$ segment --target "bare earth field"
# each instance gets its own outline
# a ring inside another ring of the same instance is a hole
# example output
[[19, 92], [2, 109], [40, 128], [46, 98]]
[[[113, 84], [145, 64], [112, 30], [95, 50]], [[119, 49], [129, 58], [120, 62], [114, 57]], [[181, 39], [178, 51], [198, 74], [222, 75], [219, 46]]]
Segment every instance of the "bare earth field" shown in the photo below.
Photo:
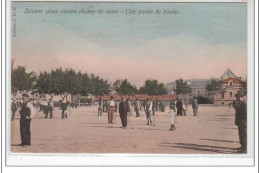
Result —
[[116, 112], [116, 116], [115, 123], [111, 129], [107, 122], [107, 114], [105, 113], [100, 117], [97, 116], [97, 107], [81, 107], [77, 109], [72, 109], [68, 119], [61, 119], [61, 111], [57, 108], [54, 109], [54, 119], [45, 119], [42, 112], [37, 112], [31, 122], [31, 133], [32, 143], [30, 147], [21, 147], [16, 145], [22, 142], [20, 141], [19, 122], [19, 113], [16, 112], [16, 120], [11, 122], [11, 152], [44, 153], [126, 153], [181, 154], [228, 154], [237, 153], [235, 148], [240, 147], [237, 128], [234, 124], [234, 109], [226, 107], [199, 107], [199, 114], [197, 118], [193, 116], [191, 107], [188, 106], [187, 116], [175, 116], [175, 131], [169, 131], [170, 123], [167, 108], [165, 112], [156, 112], [156, 116], [152, 117], [156, 119], [156, 126], [150, 126], [146, 125], [146, 119], [145, 114], [142, 110], [140, 119], [135, 117], [135, 112], [132, 112], [133, 116], [130, 116], [127, 129], [122, 129], [120, 118]]

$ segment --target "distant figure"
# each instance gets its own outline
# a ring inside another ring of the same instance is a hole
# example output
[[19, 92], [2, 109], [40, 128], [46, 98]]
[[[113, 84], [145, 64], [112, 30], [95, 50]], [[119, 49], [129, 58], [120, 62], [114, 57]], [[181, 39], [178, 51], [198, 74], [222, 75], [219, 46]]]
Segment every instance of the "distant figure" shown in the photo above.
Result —
[[13, 121], [15, 117], [15, 114], [17, 110], [16, 100], [15, 98], [11, 104], [11, 109], [12, 115], [11, 120]]
[[114, 111], [115, 103], [114, 98], [115, 97], [111, 96], [110, 101], [108, 104], [109, 105], [108, 112], [108, 122], [109, 124], [113, 124]]
[[183, 100], [182, 109], [183, 115], [186, 116], [187, 106], [186, 102], [184, 101]]
[[64, 112], [64, 118], [68, 118], [69, 113], [70, 109], [70, 102], [68, 100], [66, 104], [67, 106], [67, 107], [65, 111]]
[[238, 131], [240, 143], [241, 147], [240, 147], [238, 152], [241, 153], [247, 153], [247, 105], [243, 99], [244, 95], [241, 91], [238, 91], [236, 95], [235, 95], [237, 99], [234, 105], [234, 109], [236, 110], [235, 117], [235, 125], [239, 126], [238, 127]]
[[134, 104], [134, 108], [136, 113], [136, 117], [140, 117], [139, 108], [140, 110], [141, 104], [140, 102], [137, 97], [136, 100]]
[[151, 99], [147, 99], [146, 107], [145, 108], [147, 120], [147, 125], [152, 125], [151, 115], [152, 107], [152, 103]]
[[20, 123], [20, 130], [21, 140], [21, 144], [18, 145], [20, 146], [30, 146], [31, 144], [31, 134], [30, 127], [31, 119], [33, 116], [35, 112], [35, 111], [32, 104], [29, 100], [29, 95], [25, 93], [21, 95], [24, 102], [21, 105], [20, 116], [21, 114]]
[[171, 126], [169, 130], [170, 131], [174, 131], [175, 129], [174, 123], [174, 119], [175, 107], [174, 106], [170, 106], [170, 110], [169, 114]]
[[177, 116], [182, 116], [183, 114], [183, 104], [179, 98], [176, 103], [177, 112]]
[[121, 96], [121, 101], [119, 105], [119, 110], [120, 118], [122, 123], [122, 127], [124, 130], [127, 126], [127, 113], [129, 110], [129, 105], [128, 100], [127, 102], [124, 96]]
[[45, 115], [45, 118], [47, 118], [48, 114], [48, 103], [46, 99], [44, 99], [42, 103], [42, 108]]
[[115, 108], [114, 112], [117, 112], [118, 107], [118, 103], [119, 102], [115, 101]]
[[129, 116], [132, 116], [132, 111], [131, 113], [132, 108], [131, 104], [128, 97], [127, 99], [126, 99], [126, 100], [128, 103], [128, 108], [129, 106], [128, 112]]
[[60, 109], [62, 110], [62, 114], [61, 118], [65, 119], [65, 111], [67, 110], [68, 104], [63, 101], [61, 101]]
[[198, 112], [198, 102], [196, 98], [195, 97], [192, 101], [192, 107], [194, 115], [195, 116], [197, 116]]
[[[53, 99], [49, 99], [48, 106], [48, 114], [46, 115], [50, 114], [50, 119], [54, 118], [53, 117], [53, 112], [54, 104], [52, 100]], [[48, 119], [48, 116], [47, 117]]]
[[100, 98], [98, 102], [98, 116], [102, 116], [102, 110], [103, 104], [103, 100]]

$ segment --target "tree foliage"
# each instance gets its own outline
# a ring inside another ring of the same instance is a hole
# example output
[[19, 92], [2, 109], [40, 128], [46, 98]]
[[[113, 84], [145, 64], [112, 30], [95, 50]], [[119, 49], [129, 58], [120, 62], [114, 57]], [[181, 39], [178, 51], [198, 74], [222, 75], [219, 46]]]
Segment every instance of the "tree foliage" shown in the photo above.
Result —
[[139, 92], [142, 94], [156, 95], [160, 95], [167, 94], [167, 90], [164, 84], [162, 83], [158, 83], [158, 81], [156, 80], [146, 80], [144, 85], [140, 88]]
[[116, 80], [113, 85], [115, 90], [118, 94], [136, 94], [138, 90], [137, 90], [136, 86], [133, 85], [126, 79], [122, 80]]
[[188, 83], [181, 78], [181, 79], [176, 80], [176, 88], [174, 89], [175, 93], [179, 95], [180, 94], [186, 94], [190, 93], [191, 88], [189, 87]]
[[18, 67], [14, 69], [12, 67], [11, 72], [11, 91], [14, 96], [17, 92], [18, 91], [28, 91], [32, 89], [35, 81], [36, 80], [36, 76], [33, 75], [33, 72], [27, 73], [25, 67], [21, 66], [18, 66]]
[[221, 90], [222, 84], [221, 80], [215, 79], [211, 79], [209, 83], [206, 84], [205, 88], [208, 92], [210, 96], [211, 95], [215, 93], [216, 91]]

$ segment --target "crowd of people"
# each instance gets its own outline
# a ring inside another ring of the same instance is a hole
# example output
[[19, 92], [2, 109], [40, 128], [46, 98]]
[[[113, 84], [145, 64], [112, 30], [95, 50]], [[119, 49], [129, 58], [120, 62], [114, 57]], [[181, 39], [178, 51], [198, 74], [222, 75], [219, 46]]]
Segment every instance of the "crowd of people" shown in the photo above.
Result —
[[[104, 101], [101, 97], [98, 101], [98, 116], [102, 116], [102, 112], [107, 112], [108, 118], [108, 122], [109, 124], [113, 124], [114, 114], [115, 111], [116, 113], [119, 108], [119, 112], [120, 118], [122, 122], [122, 128], [125, 129], [127, 125], [127, 116], [132, 116], [132, 109], [135, 111], [136, 115], [134, 116], [139, 117], [140, 117], [140, 111], [144, 110], [146, 117], [147, 121], [147, 125], [151, 125], [156, 126], [156, 120], [155, 116], [154, 116], [157, 111], [165, 112], [166, 102], [163, 100], [157, 101], [159, 100], [152, 100], [152, 98], [148, 98], [147, 100], [143, 101], [139, 101], [137, 97], [135, 101], [129, 101], [129, 99], [122, 95], [121, 98], [121, 102], [115, 101], [113, 96], [111, 96], [110, 101]], [[177, 116], [186, 116], [187, 106], [186, 102], [179, 99], [170, 101], [169, 108], [170, 106], [170, 111], [169, 113], [171, 126], [169, 130], [174, 131], [175, 127], [173, 123], [174, 121], [174, 116], [177, 108]], [[198, 110], [198, 102], [196, 98], [195, 97], [192, 101], [192, 107], [194, 115], [195, 116], [197, 116]]]
[[[152, 100], [151, 97], [144, 101], [140, 101], [137, 99], [131, 102], [122, 95], [119, 104], [111, 95], [110, 101], [104, 101], [101, 99], [99, 99], [98, 104], [98, 116], [102, 116], [102, 112], [107, 112], [108, 118], [108, 123], [113, 125], [114, 121], [114, 112], [120, 111], [119, 112], [123, 130], [127, 127], [128, 117], [132, 115], [131, 111], [133, 106], [136, 113], [136, 117], [140, 117], [140, 111], [144, 110], [146, 117], [147, 121], [147, 125], [156, 125], [155, 112], [160, 111], [165, 113], [165, 101]], [[31, 146], [31, 137], [30, 126], [31, 120], [35, 113], [35, 109], [33, 105], [29, 100], [29, 95], [25, 93], [21, 95], [23, 102], [19, 102], [13, 98], [11, 105], [11, 111], [12, 113], [11, 118], [12, 122], [14, 120], [16, 111], [20, 108], [20, 126], [21, 144], [18, 146]], [[234, 101], [233, 106], [235, 110], [235, 123], [238, 127], [239, 140], [241, 145], [238, 149], [239, 153], [247, 153], [247, 105], [243, 98], [244, 96], [243, 92], [240, 91], [235, 95], [237, 99]], [[169, 116], [170, 131], [175, 131], [174, 118], [175, 115], [180, 116], [186, 116], [187, 106], [186, 102], [179, 99], [170, 101], [169, 105], [170, 111], [168, 112]], [[40, 107], [39, 111], [44, 113], [45, 118], [53, 119], [53, 114], [54, 104], [52, 100], [44, 99], [39, 103]], [[61, 118], [65, 119], [68, 118], [69, 110], [71, 106], [78, 108], [74, 104], [60, 100], [59, 105], [60, 105], [59, 109], [61, 110]], [[192, 103], [192, 107], [194, 116], [198, 116], [198, 100], [195, 98], [193, 98]]]

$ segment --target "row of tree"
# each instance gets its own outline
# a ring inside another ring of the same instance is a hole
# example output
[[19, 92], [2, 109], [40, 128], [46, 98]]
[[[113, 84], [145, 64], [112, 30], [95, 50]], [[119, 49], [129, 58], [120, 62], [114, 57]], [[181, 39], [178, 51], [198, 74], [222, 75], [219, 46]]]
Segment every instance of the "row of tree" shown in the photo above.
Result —
[[84, 96], [92, 95], [96, 96], [100, 96], [108, 94], [112, 91], [121, 94], [141, 94], [158, 95], [167, 94], [167, 90], [164, 84], [160, 83], [156, 80], [146, 80], [143, 86], [138, 89], [135, 85], [131, 84], [127, 79], [117, 80], [112, 84], [96, 75], [87, 73], [77, 72], [73, 69], [64, 69], [58, 68], [49, 72], [45, 71], [37, 75], [33, 72], [26, 72], [26, 68], [19, 65], [16, 69], [12, 68], [11, 77], [11, 88], [13, 96], [19, 91], [32, 91], [35, 93], [44, 94], [48, 94], [52, 97], [55, 95], [59, 95], [63, 98], [66, 98], [68, 94], [75, 96], [79, 95]]

